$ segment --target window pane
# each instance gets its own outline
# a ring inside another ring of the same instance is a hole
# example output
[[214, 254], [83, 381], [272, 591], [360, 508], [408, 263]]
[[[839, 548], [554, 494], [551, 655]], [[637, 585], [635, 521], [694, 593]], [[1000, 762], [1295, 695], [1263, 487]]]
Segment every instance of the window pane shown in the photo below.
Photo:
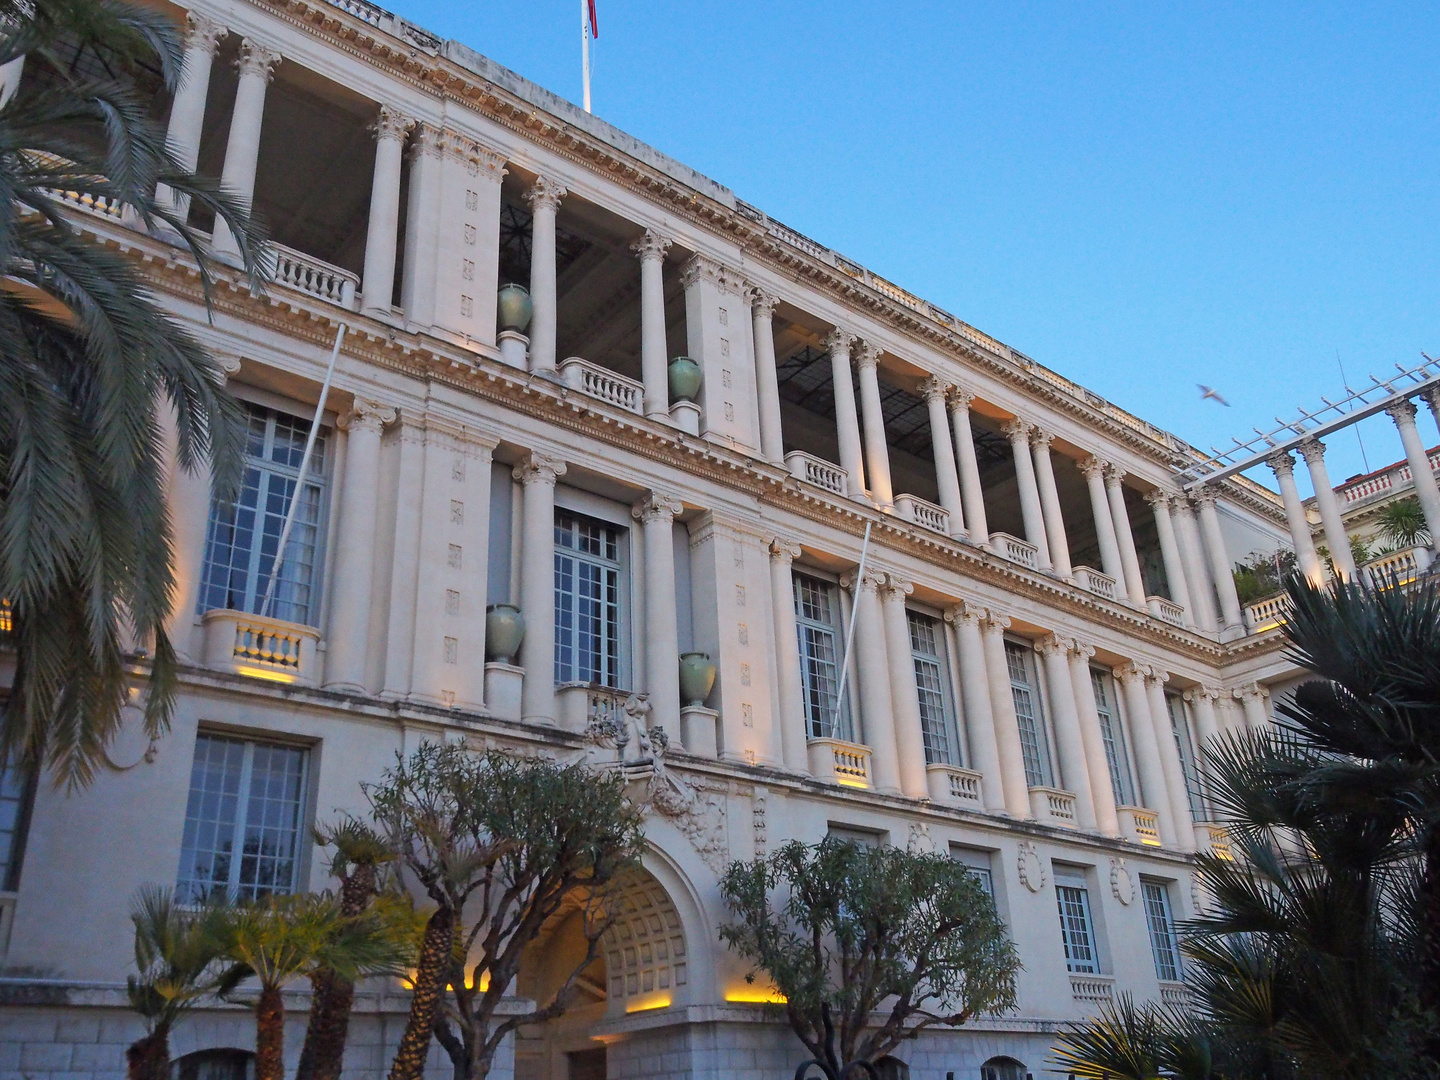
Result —
[[838, 609], [833, 584], [798, 574], [793, 579], [802, 680], [803, 703], [809, 738], [850, 738], [847, 707], [837, 727], [835, 713], [840, 687], [839, 656], [840, 645], [835, 626]]
[[622, 607], [624, 592], [621, 569], [618, 562], [621, 528], [558, 510], [555, 528], [555, 678], [557, 683], [582, 682], [619, 688], [621, 677]]
[[1171, 912], [1167, 887], [1161, 883], [1142, 882], [1143, 897], [1152, 950], [1158, 978], [1164, 981], [1180, 981], [1182, 977], [1178, 940]]
[[242, 741], [203, 735], [197, 736], [178, 876], [177, 898], [181, 903], [197, 904], [227, 896], [231, 880], [236, 826], [240, 805], [240, 786], [246, 746]]
[[1199, 777], [1183, 698], [1177, 694], [1166, 694], [1166, 702], [1185, 780], [1188, 804], [1195, 821], [1206, 821], [1208, 817], [1203, 801]]
[[11, 892], [18, 887], [19, 864], [23, 849], [27, 823], [30, 786], [28, 773], [13, 764], [0, 772], [0, 888]]
[[952, 756], [949, 719], [951, 712], [940, 656], [936, 620], [916, 612], [907, 612], [926, 764], [958, 764], [957, 758]]
[[1050, 786], [1050, 775], [1048, 749], [1038, 697], [1031, 679], [1031, 670], [1026, 649], [1007, 641], [1005, 647], [1007, 663], [1012, 681], [1012, 694], [1017, 720], [1027, 783], [1031, 786]]
[[1084, 888], [1057, 884], [1056, 890], [1067, 968], [1071, 972], [1094, 974], [1098, 972], [1088, 901], [1088, 891]]
[[1120, 717], [1116, 710], [1108, 679], [1101, 672], [1091, 671], [1093, 691], [1115, 800], [1119, 805], [1134, 805], [1135, 799]]
[[240, 895], [247, 898], [293, 891], [301, 820], [305, 751], [297, 748], [254, 743], [251, 776], [238, 889]]

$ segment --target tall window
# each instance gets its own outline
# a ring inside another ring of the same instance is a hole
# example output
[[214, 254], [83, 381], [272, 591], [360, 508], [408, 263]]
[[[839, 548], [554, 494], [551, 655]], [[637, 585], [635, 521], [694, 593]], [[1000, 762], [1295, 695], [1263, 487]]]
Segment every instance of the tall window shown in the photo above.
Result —
[[555, 529], [555, 679], [557, 684], [578, 682], [620, 688], [623, 675], [622, 635], [624, 604], [623, 542], [625, 530], [617, 526], [564, 511], [557, 511]]
[[1185, 704], [1181, 695], [1166, 693], [1166, 702], [1184, 776], [1188, 801], [1192, 816], [1195, 821], [1203, 821], [1209, 819], [1204, 805], [1196, 759]]
[[1178, 982], [1182, 977], [1182, 972], [1178, 939], [1173, 918], [1168, 888], [1164, 883], [1142, 880], [1142, 894], [1154, 961], [1158, 978], [1163, 981]]
[[802, 677], [807, 734], [813, 738], [852, 738], [848, 702], [837, 723], [835, 712], [840, 687], [839, 656], [839, 608], [837, 587], [829, 582], [798, 573], [792, 577]]
[[1112, 684], [1108, 676], [1092, 669], [1091, 674], [1093, 691], [1115, 802], [1120, 805], [1135, 805], [1135, 795], [1121, 721]]
[[18, 888], [20, 871], [33, 796], [33, 774], [14, 765], [10, 765], [0, 772], [0, 890], [13, 891]]
[[1012, 695], [1016, 712], [1027, 784], [1031, 786], [1050, 786], [1052, 782], [1048, 747], [1035, 667], [1032, 651], [1014, 642], [1005, 641], [1005, 651], [1012, 687]]
[[1056, 876], [1056, 892], [1067, 970], [1074, 973], [1099, 973], [1098, 956], [1088, 894], [1082, 878]]
[[[243, 481], [235, 500], [212, 502], [198, 610], [231, 609], [257, 614], [269, 586], [283, 524], [294, 494], [310, 421], [251, 404]], [[319, 572], [325, 503], [328, 439], [322, 431], [315, 444], [268, 614], [292, 622], [312, 625], [318, 617]]]
[[953, 719], [953, 712], [942, 648], [943, 632], [937, 619], [914, 611], [907, 611], [908, 623], [916, 681], [926, 764], [961, 764], [960, 747]]
[[302, 748], [202, 733], [197, 737], [178, 875], [177, 900], [194, 905], [213, 899], [252, 899], [267, 895], [292, 893], [297, 885], [309, 753]]
[[966, 866], [967, 870], [978, 878], [988, 896], [994, 903], [995, 895], [992, 868], [992, 854], [987, 851], [952, 845], [950, 849], [951, 857]]

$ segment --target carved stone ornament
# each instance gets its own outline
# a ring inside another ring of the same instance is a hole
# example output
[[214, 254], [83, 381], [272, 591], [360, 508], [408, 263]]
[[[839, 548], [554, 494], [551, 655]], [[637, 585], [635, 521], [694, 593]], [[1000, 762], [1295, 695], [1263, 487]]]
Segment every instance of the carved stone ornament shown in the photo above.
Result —
[[912, 822], [909, 826], [907, 849], [910, 853], [923, 854], [933, 854], [937, 851], [935, 841], [930, 832], [928, 823], [920, 822]]
[[1126, 866], [1124, 858], [1112, 857], [1110, 861], [1110, 882], [1112, 894], [1123, 906], [1128, 906], [1135, 900], [1135, 888], [1133, 878]]
[[1022, 841], [1019, 846], [1017, 865], [1019, 880], [1031, 893], [1038, 893], [1046, 884], [1045, 868], [1035, 844], [1030, 841]]

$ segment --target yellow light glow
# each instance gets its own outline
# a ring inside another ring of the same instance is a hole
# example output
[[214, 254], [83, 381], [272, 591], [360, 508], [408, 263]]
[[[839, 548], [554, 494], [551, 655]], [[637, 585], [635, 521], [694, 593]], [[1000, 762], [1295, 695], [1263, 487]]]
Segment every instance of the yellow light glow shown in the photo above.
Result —
[[[417, 969], [412, 968], [407, 970], [399, 979], [404, 988], [413, 990], [418, 973]], [[488, 970], [481, 973], [479, 990], [482, 994], [488, 990], [490, 980]], [[466, 988], [474, 989], [473, 975], [467, 973], [466, 982]], [[447, 989], [453, 989], [453, 984], [447, 984]]]
[[1156, 839], [1147, 839], [1149, 838], [1140, 840], [1142, 846], [1162, 847], [1162, 845], [1160, 841]]
[[836, 782], [841, 786], [863, 789], [868, 789], [869, 785], [865, 781], [843, 778], [837, 778]]
[[1283, 620], [1272, 620], [1256, 627], [1255, 632], [1259, 633], [1280, 627], [1283, 623]]
[[245, 666], [239, 666], [235, 669], [238, 674], [270, 681], [285, 683], [292, 683], [296, 682], [296, 676], [291, 673], [264, 668]]
[[671, 998], [669, 994], [662, 993], [643, 996], [626, 1004], [626, 1014], [665, 1008], [669, 1007], [671, 1003]]
[[786, 996], [773, 987], [749, 986], [745, 986], [727, 991], [725, 998], [726, 1002], [737, 1003], [785, 1004], [787, 1000]]

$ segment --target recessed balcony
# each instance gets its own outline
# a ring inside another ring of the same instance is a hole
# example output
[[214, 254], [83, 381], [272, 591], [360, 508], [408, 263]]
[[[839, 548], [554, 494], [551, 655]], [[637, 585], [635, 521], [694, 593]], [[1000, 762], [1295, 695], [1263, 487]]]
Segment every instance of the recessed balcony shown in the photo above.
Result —
[[1122, 833], [1131, 842], [1146, 846], [1159, 847], [1162, 842], [1159, 829], [1158, 816], [1155, 811], [1140, 807], [1122, 805], [1117, 807]]
[[203, 633], [203, 663], [209, 668], [266, 680], [308, 686], [319, 685], [317, 648], [321, 632], [316, 628], [228, 609], [207, 611], [202, 617]]
[[872, 786], [871, 773], [871, 752], [870, 747], [837, 739], [813, 738], [808, 741], [808, 757], [812, 776], [822, 781], [850, 787], [868, 788]]
[[1032, 786], [1028, 789], [1032, 815], [1038, 822], [1073, 829], [1077, 827], [1076, 796], [1071, 792], [1043, 786]]
[[934, 802], [978, 811], [983, 810], [982, 787], [982, 773], [942, 763], [927, 764], [927, 779], [930, 796]]

